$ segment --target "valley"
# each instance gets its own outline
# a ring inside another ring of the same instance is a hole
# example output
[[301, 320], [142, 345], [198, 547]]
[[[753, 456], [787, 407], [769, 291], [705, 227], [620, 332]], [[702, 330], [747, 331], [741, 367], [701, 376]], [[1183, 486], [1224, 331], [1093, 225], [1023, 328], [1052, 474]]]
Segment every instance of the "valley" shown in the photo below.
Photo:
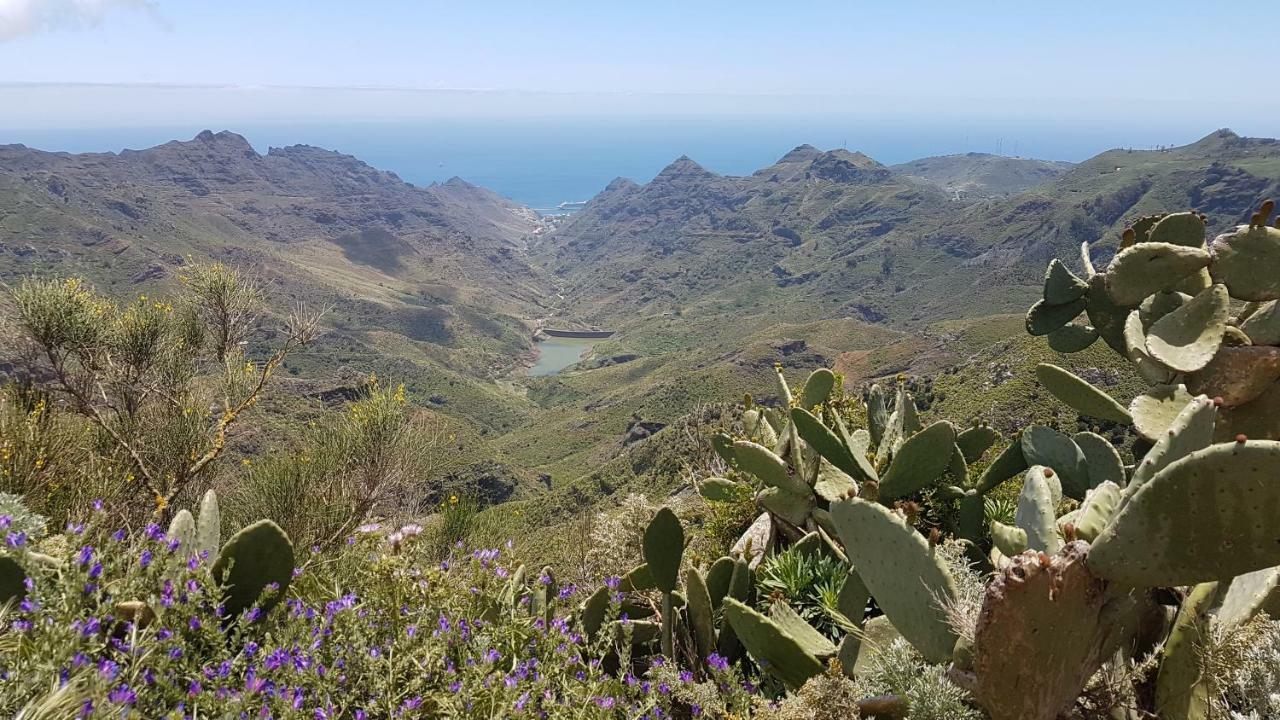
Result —
[[[889, 167], [859, 153], [800, 146], [749, 177], [719, 176], [681, 157], [643, 186], [620, 177], [571, 215], [550, 219], [459, 179], [419, 188], [340, 153], [308, 147], [274, 148], [262, 156], [232, 132], [209, 133], [142, 151], [79, 155], [0, 147], [0, 278], [10, 284], [27, 275], [82, 275], [108, 294], [124, 297], [175, 287], [191, 259], [209, 259], [253, 270], [282, 316], [296, 302], [326, 309], [323, 339], [288, 361], [282, 383], [290, 388], [272, 412], [307, 416], [370, 373], [404, 382], [415, 403], [455, 426], [467, 446], [459, 465], [495, 456], [520, 479], [509, 510], [527, 502], [552, 507], [570, 495], [580, 511], [629, 488], [652, 491], [680, 485], [660, 461], [637, 458], [638, 446], [668, 443], [662, 428], [747, 392], [769, 401], [775, 362], [795, 373], [834, 366], [850, 388], [897, 373], [934, 380], [939, 414], [979, 417], [992, 413], [970, 399], [997, 362], [1015, 379], [1040, 356], [1021, 334], [1021, 312], [1038, 291], [1035, 279], [1048, 258], [1072, 253], [1082, 240], [1097, 241], [1102, 263], [1126, 222], [1139, 215], [1188, 207], [1204, 208], [1222, 227], [1240, 220], [1249, 199], [1280, 193], [1280, 144], [1218, 131], [1189, 146], [1161, 151], [1112, 151], [1076, 165], [983, 155], [949, 156]], [[611, 328], [608, 339], [534, 338], [547, 323], [570, 328]], [[659, 430], [630, 441], [637, 421]], [[596, 480], [624, 466], [605, 492]]]

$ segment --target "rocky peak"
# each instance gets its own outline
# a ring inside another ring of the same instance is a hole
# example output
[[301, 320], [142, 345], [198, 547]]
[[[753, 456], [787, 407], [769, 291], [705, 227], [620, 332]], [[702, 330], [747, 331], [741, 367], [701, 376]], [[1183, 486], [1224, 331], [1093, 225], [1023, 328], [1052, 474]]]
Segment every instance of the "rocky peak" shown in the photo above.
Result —
[[885, 166], [864, 154], [841, 149], [822, 153], [814, 159], [810, 165], [810, 172], [813, 177], [840, 183], [871, 184], [889, 181], [892, 177], [892, 172]]
[[697, 180], [715, 178], [715, 174], [707, 170], [686, 155], [682, 155], [663, 169], [654, 179], [655, 182], [667, 182], [683, 180]]
[[823, 154], [820, 150], [809, 144], [802, 144], [787, 153], [778, 160], [776, 164], [808, 163], [812, 161]]

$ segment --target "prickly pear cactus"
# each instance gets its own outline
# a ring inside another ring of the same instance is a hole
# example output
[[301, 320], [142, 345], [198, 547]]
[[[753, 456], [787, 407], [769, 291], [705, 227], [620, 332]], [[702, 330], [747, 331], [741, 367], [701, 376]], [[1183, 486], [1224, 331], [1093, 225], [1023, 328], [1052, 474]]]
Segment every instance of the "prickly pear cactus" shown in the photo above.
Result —
[[1274, 522], [1280, 505], [1280, 483], [1275, 480], [1280, 462], [1280, 441], [1243, 441], [1213, 445], [1194, 452], [1164, 467], [1132, 494], [1093, 545], [1089, 558], [1090, 567], [1099, 577], [1136, 586], [1155, 587], [1189, 585], [1235, 576], [1280, 564], [1280, 530]]
[[942, 606], [957, 596], [955, 583], [937, 550], [899, 515], [886, 507], [858, 498], [832, 504], [832, 517], [849, 558], [867, 588], [893, 624], [921, 655], [931, 662], [944, 662], [950, 658], [957, 637]]
[[785, 631], [774, 621], [736, 599], [727, 598], [724, 603], [724, 613], [736, 636], [763, 671], [776, 677], [792, 690], [796, 690], [811, 678], [821, 673], [824, 668], [822, 662], [803, 647], [801, 643]]
[[212, 558], [217, 554], [221, 543], [221, 517], [217, 495], [215, 491], [209, 490], [204, 495], [199, 506], [196, 529], [195, 544], [194, 551], [205, 557]]
[[174, 515], [167, 532], [168, 537], [179, 542], [183, 552], [192, 552], [196, 534], [196, 524], [195, 519], [187, 509], [181, 509]]
[[663, 507], [657, 512], [647, 527], [643, 537], [643, 547], [644, 557], [656, 587], [664, 593], [669, 593], [676, 590], [684, 544], [684, 536], [683, 529], [676, 515], [668, 508]]
[[261, 604], [264, 615], [283, 599], [292, 578], [294, 567], [294, 549], [288, 537], [272, 520], [262, 520], [243, 529], [231, 537], [221, 550], [212, 568], [214, 581], [224, 587], [223, 604], [228, 616], [235, 617], [257, 604]]
[[1107, 583], [1091, 575], [1084, 561], [1090, 549], [1084, 542], [1073, 542], [1054, 555], [1030, 552], [1011, 558], [1009, 565], [999, 571], [988, 587], [976, 628], [972, 659], [976, 696], [992, 720], [1055, 720], [1070, 707], [1086, 683], [1106, 658], [1114, 627], [1107, 621]]

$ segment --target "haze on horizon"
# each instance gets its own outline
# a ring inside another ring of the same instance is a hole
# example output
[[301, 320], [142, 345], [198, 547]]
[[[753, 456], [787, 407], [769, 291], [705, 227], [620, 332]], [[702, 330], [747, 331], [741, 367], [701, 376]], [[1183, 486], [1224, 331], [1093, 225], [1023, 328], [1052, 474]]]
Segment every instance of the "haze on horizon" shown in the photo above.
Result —
[[1153, 144], [1171, 136], [1187, 141], [1223, 125], [1247, 135], [1280, 135], [1280, 96], [1263, 88], [1263, 75], [1272, 64], [1268, 42], [1243, 42], [1269, 12], [1264, 2], [1248, 0], [1212, 7], [1193, 2], [1086, 2], [1053, 6], [1016, 3], [872, 2], [660, 2], [626, 5], [581, 2], [464, 4], [381, 0], [358, 5], [330, 0], [196, 3], [167, 0], [0, 0], [0, 129], [261, 124], [452, 117], [662, 116], [842, 114], [888, 122], [917, 118], [958, 118], [980, 123], [1036, 122], [1146, 132]]

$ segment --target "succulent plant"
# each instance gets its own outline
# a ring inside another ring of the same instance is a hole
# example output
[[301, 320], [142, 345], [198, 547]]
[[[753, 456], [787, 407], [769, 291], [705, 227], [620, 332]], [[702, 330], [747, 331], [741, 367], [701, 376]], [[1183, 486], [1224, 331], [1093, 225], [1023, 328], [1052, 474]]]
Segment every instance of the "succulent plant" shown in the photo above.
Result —
[[234, 534], [221, 549], [212, 568], [213, 579], [224, 588], [223, 604], [230, 618], [238, 616], [256, 605], [260, 606], [264, 615], [282, 600], [291, 581], [294, 568], [294, 551], [288, 536], [271, 520], [261, 520]]

